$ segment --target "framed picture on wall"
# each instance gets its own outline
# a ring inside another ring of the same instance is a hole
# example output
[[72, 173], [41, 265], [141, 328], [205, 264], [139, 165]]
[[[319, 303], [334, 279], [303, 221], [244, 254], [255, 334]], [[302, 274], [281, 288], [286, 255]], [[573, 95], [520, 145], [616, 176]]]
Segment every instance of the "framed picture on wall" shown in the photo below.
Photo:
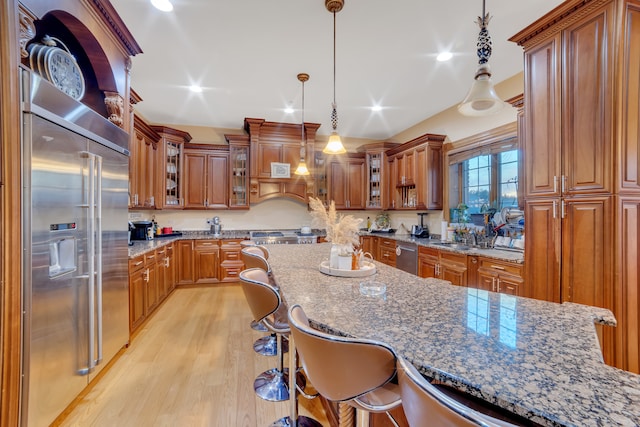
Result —
[[290, 164], [288, 163], [282, 163], [272, 162], [271, 165], [271, 177], [274, 178], [290, 178]]

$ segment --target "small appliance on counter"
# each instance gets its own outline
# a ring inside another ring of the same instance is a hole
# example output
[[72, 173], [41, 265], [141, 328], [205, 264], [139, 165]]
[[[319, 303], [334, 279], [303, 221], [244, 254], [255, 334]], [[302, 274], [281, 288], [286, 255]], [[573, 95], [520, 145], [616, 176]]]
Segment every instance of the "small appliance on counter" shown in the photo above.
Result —
[[210, 230], [211, 233], [216, 237], [220, 236], [221, 234], [222, 229], [222, 225], [220, 222], [220, 218], [217, 216], [211, 220], [207, 220], [207, 222], [211, 225]]
[[132, 233], [136, 228], [134, 224], [130, 221], [128, 221], [128, 245], [131, 246], [133, 245], [132, 238]]
[[427, 238], [430, 236], [428, 228], [424, 226], [424, 215], [427, 215], [427, 213], [417, 213], [420, 217], [420, 225], [413, 225], [411, 229], [411, 235], [415, 237], [422, 238]]
[[134, 221], [132, 223], [134, 227], [131, 231], [131, 240], [153, 240], [153, 221]]

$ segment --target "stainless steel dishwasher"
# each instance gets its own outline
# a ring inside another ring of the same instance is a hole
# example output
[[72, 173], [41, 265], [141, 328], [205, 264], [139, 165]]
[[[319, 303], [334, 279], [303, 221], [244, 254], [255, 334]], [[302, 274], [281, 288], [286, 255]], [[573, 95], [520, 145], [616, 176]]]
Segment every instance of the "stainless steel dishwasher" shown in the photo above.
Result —
[[417, 265], [418, 257], [417, 244], [410, 242], [398, 242], [396, 248], [396, 267], [404, 271], [417, 275]]

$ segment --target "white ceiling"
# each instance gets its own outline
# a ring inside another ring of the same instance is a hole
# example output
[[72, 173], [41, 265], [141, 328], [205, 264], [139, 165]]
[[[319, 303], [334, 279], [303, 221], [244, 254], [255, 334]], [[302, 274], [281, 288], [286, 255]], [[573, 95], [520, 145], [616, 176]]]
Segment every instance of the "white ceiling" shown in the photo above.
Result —
[[[148, 0], [110, 0], [145, 53], [133, 58], [132, 87], [143, 99], [135, 108], [152, 123], [230, 128], [241, 128], [245, 117], [295, 123], [301, 122], [301, 84], [295, 76], [302, 71], [311, 75], [305, 86], [305, 121], [320, 123], [319, 135], [328, 135], [331, 130], [330, 114], [333, 95], [333, 15], [325, 9], [324, 0], [172, 0], [175, 11], [168, 13], [157, 11]], [[482, 0], [345, 0], [345, 7], [337, 14], [336, 93], [338, 108], [338, 131], [344, 136], [377, 139], [385, 139], [461, 101], [470, 87], [477, 64], [475, 46], [479, 29], [475, 21], [482, 11]], [[522, 49], [507, 39], [558, 5], [561, 0], [488, 0], [485, 8], [493, 16], [488, 28], [493, 40], [492, 70], [494, 82], [500, 82], [523, 70]], [[439, 64], [434, 57], [444, 49], [455, 54], [449, 62]], [[205, 90], [199, 94], [188, 91], [191, 84], [201, 85]], [[289, 104], [295, 108], [294, 114], [286, 114], [283, 109]], [[370, 107], [375, 104], [382, 106], [382, 111], [372, 112]]]

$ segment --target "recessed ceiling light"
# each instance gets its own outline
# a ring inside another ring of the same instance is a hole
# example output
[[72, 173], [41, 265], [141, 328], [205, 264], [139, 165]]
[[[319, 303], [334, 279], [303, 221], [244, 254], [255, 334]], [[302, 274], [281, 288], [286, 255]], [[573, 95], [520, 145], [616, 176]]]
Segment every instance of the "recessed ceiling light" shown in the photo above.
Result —
[[202, 87], [195, 85], [193, 85], [189, 87], [190, 90], [195, 93], [202, 93], [203, 91]]
[[447, 61], [451, 59], [453, 55], [451, 52], [443, 52], [439, 54], [438, 55], [436, 59], [438, 60], [436, 61], [442, 62]]
[[371, 107], [371, 110], [374, 112], [378, 112], [382, 110], [382, 106], [378, 105], [375, 105]]
[[284, 110], [285, 113], [288, 114], [292, 114], [294, 113], [294, 109], [291, 107], [286, 107]]
[[151, 0], [151, 4], [158, 9], [164, 12], [169, 12], [173, 10], [173, 6], [170, 0]]

